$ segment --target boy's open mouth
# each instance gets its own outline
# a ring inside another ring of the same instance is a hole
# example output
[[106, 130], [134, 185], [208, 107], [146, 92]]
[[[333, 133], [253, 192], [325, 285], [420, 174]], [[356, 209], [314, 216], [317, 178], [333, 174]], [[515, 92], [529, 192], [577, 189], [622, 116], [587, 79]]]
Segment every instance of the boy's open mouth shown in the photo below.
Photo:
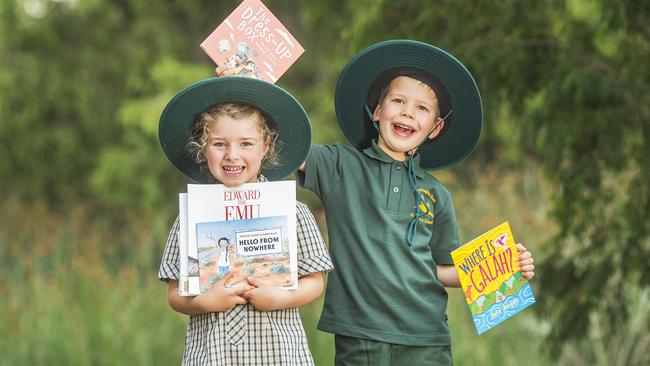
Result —
[[223, 166], [222, 168], [226, 176], [236, 176], [240, 174], [244, 171], [245, 167], [243, 166]]
[[415, 130], [412, 128], [406, 125], [398, 123], [393, 123], [392, 126], [395, 133], [402, 136], [408, 137], [414, 134]]

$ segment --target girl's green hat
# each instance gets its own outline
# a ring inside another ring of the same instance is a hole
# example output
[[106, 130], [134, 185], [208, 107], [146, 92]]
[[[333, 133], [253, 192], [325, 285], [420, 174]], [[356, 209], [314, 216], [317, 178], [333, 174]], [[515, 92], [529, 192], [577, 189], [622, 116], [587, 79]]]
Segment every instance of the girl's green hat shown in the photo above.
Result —
[[166, 106], [160, 118], [158, 131], [160, 143], [167, 158], [178, 170], [193, 181], [201, 183], [215, 182], [208, 169], [200, 166], [186, 148], [190, 135], [191, 126], [205, 109], [220, 103], [233, 102], [246, 103], [258, 109], [277, 126], [279, 154], [279, 165], [262, 170], [262, 174], [271, 181], [281, 179], [295, 172], [307, 157], [311, 144], [311, 127], [309, 119], [301, 104], [289, 93], [280, 87], [261, 80], [237, 76], [226, 76], [200, 81], [187, 86], [175, 95]]
[[436, 139], [426, 142], [417, 149], [420, 157], [420, 166], [425, 169], [438, 169], [448, 167], [460, 162], [472, 152], [478, 141], [482, 126], [482, 105], [478, 88], [472, 76], [462, 63], [448, 53], [432, 45], [412, 40], [390, 40], [375, 44], [361, 51], [349, 61], [339, 76], [335, 94], [335, 107], [340, 126], [350, 143], [358, 149], [364, 149], [378, 135], [367, 115], [375, 109], [380, 90], [394, 78], [401, 75], [412, 77], [426, 83], [433, 88], [438, 96], [442, 117], [447, 116], [444, 129]]

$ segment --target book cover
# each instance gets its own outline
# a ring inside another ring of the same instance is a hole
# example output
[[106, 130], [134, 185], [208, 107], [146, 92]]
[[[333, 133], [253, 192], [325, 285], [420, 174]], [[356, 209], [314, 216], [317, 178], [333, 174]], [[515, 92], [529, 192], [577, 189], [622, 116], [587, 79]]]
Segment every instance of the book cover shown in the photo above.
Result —
[[253, 276], [268, 284], [282, 288], [291, 289], [295, 288], [290, 266], [287, 216], [273, 216], [246, 220], [206, 222], [197, 224], [197, 231], [200, 283], [201, 292], [205, 292], [216, 282], [229, 272], [234, 273], [229, 285], [235, 285], [246, 281], [246, 276]]
[[517, 260], [518, 253], [509, 223], [505, 222], [463, 245], [451, 253], [454, 264], [458, 272], [463, 290], [477, 330], [479, 335], [499, 324], [536, 302], [530, 285], [520, 272]]
[[188, 295], [196, 295], [207, 290], [215, 282], [229, 272], [233, 272], [233, 277], [226, 285], [231, 286], [244, 281], [246, 276], [253, 276], [266, 283], [285, 289], [296, 289], [298, 280], [297, 271], [296, 196], [295, 181], [280, 181], [276, 182], [250, 183], [235, 187], [229, 187], [219, 184], [188, 184], [187, 201], [187, 225], [188, 243], [187, 258], [197, 258], [198, 275], [188, 274]]
[[299, 57], [305, 51], [301, 45], [260, 0], [244, 0], [200, 45], [203, 50], [219, 67], [229, 70], [225, 75], [235, 75], [251, 77], [261, 79], [274, 84], [280, 77]]

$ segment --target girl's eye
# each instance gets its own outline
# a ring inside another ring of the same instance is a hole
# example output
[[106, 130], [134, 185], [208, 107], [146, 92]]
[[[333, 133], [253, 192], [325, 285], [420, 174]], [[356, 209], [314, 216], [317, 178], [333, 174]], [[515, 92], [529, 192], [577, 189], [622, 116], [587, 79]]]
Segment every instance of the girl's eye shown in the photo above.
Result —
[[248, 147], [251, 146], [255, 145], [251, 142], [242, 142], [242, 146]]
[[392, 102], [397, 103], [401, 103], [399, 104], [403, 103], [403, 100], [401, 98], [394, 98], [393, 97]]
[[419, 106], [418, 108], [422, 111], [427, 112], [429, 112], [429, 109], [427, 107], [423, 106]]
[[225, 146], [225, 143], [221, 142], [215, 142], [211, 145], [215, 147], [219, 147], [220, 148]]

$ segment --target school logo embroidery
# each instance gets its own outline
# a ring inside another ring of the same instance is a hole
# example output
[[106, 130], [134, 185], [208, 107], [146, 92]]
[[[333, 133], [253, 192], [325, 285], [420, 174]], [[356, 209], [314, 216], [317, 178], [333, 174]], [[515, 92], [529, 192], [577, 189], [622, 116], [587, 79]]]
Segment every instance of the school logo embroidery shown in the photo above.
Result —
[[[436, 201], [435, 197], [431, 194], [429, 190], [423, 188], [419, 188], [418, 193], [423, 198], [418, 208], [418, 212], [420, 216], [419, 221], [421, 223], [432, 225], [434, 220], [434, 209], [433, 207]], [[411, 219], [416, 215], [411, 212]]]

